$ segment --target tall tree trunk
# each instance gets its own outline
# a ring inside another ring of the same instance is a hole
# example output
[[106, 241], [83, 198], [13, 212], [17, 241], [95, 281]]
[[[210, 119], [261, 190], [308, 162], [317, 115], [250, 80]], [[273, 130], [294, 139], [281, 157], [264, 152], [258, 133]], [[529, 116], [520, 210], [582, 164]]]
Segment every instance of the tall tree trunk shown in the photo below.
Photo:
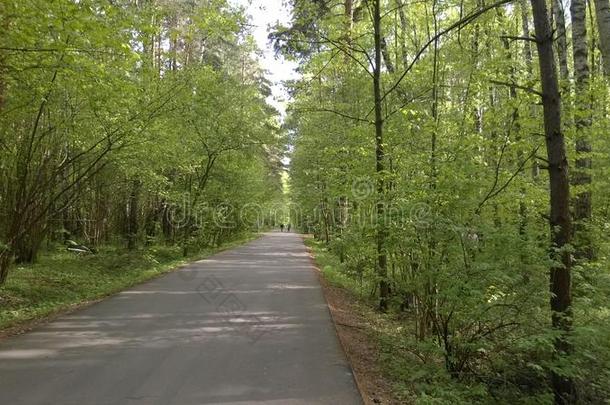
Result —
[[409, 62], [408, 57], [408, 53], [406, 45], [408, 25], [408, 22], [404, 8], [405, 6], [403, 0], [395, 0], [399, 15], [400, 21], [401, 32], [402, 34], [400, 40], [400, 46], [403, 69], [407, 69]]
[[433, 56], [432, 94], [431, 114], [433, 121], [433, 128], [431, 136], [430, 161], [430, 185], [432, 189], [436, 189], [438, 173], [437, 172], [437, 134], [439, 121], [438, 112], [438, 108], [439, 102], [438, 98], [439, 92], [439, 50], [438, 25], [438, 20], [436, 7], [438, 3], [434, 0], [432, 8], [432, 11], [434, 23], [434, 34], [436, 38], [434, 41]]
[[128, 202], [127, 213], [127, 248], [130, 250], [134, 250], [137, 244], [138, 226], [139, 199], [140, 189], [140, 181], [136, 179], [131, 181], [131, 189]]
[[589, 129], [591, 125], [590, 105], [590, 91], [589, 87], [590, 71], [588, 63], [588, 52], [586, 18], [586, 0], [571, 0], [572, 38], [574, 62], [574, 71], [576, 86], [575, 110], [576, 138], [576, 165], [572, 180], [573, 184], [585, 190], [577, 193], [574, 199], [574, 209], [575, 255], [577, 259], [593, 259], [593, 253], [592, 242], [587, 227], [592, 215], [590, 186], [592, 181], [590, 172], [592, 164], [590, 154], [592, 149], [589, 138]]
[[[6, 83], [6, 70], [5, 55], [3, 51], [0, 51], [0, 110], [1, 112], [5, 103]], [[4, 31], [8, 30], [9, 24], [9, 20], [7, 14], [7, 7], [4, 2], [0, 2], [0, 26]]]
[[[527, 207], [525, 203], [526, 190], [525, 185], [522, 185], [520, 189], [519, 208], [519, 234], [523, 240], [526, 240], [527, 215]], [[513, 83], [517, 83], [517, 73], [515, 67], [514, 68], [516, 59], [512, 53], [509, 40], [506, 37], [503, 42], [507, 60], [511, 62], [507, 73]], [[515, 139], [519, 141], [522, 139], [521, 119], [518, 106], [515, 106], [512, 113], [512, 118], [516, 135]], [[509, 97], [512, 101], [517, 99], [517, 93], [516, 88], [511, 86], [509, 90]], [[525, 158], [523, 152], [517, 152], [517, 161], [520, 162]], [[525, 255], [521, 253], [521, 259], [523, 263], [525, 260]], [[520, 170], [522, 176], [525, 177], [525, 169]]]
[[[519, 3], [521, 11], [521, 22], [523, 37], [526, 38], [530, 38], [531, 32], [530, 33], [529, 14], [529, 10], [527, 6], [526, 0], [519, 0]], [[524, 41], [523, 57], [524, 55], [528, 75], [531, 75], [532, 67], [532, 51], [531, 46], [529, 41]]]
[[566, 32], [564, 7], [563, 6], [562, 0], [552, 0], [552, 8], [556, 33], [557, 53], [559, 64], [559, 71], [562, 84], [562, 88], [566, 89], [569, 88], [568, 50]]
[[610, 0], [595, 0], [596, 16], [599, 35], [600, 49], [602, 54], [604, 70], [605, 75], [610, 78]]
[[[555, 352], [558, 357], [564, 357], [572, 353], [573, 349], [567, 338], [572, 329], [571, 290], [571, 256], [567, 248], [571, 242], [571, 220], [569, 206], [570, 190], [565, 141], [561, 128], [561, 103], [553, 50], [553, 39], [545, 0], [531, 0], [532, 5], [540, 71], [544, 117], [544, 127], [548, 162], [550, 194], [550, 227], [552, 240], [551, 255], [553, 259], [550, 270], [550, 288], [551, 296], [550, 303], [552, 314], [552, 327], [560, 333], [554, 343]], [[551, 375], [556, 404], [565, 404], [574, 403], [575, 391], [573, 380], [554, 371]]]
[[[529, 19], [529, 9], [527, 6], [527, 0], [519, 0], [519, 3], [521, 11], [521, 22], [523, 37], [526, 38], [531, 38], [531, 33]], [[526, 71], [528, 80], [532, 80], [533, 72], [532, 50], [530, 41], [524, 41], [523, 56], [525, 60]], [[531, 175], [534, 180], [538, 178], [540, 173], [540, 167], [538, 162], [534, 159], [531, 169]], [[533, 107], [530, 107], [530, 116], [534, 114]]]
[[379, 304], [380, 310], [384, 311], [388, 308], [389, 290], [389, 284], [387, 278], [387, 262], [386, 243], [387, 233], [385, 221], [385, 181], [384, 177], [385, 165], [385, 155], [383, 133], [384, 120], [382, 113], [382, 94], [381, 77], [382, 55], [381, 12], [381, 0], [374, 0], [373, 22], [374, 28], [375, 63], [373, 74], [373, 82], [375, 113], [375, 138], [376, 152], [377, 198], [376, 210], [377, 228], [376, 234], [377, 250], [377, 274], [379, 278], [380, 299]]
[[161, 203], [161, 210], [160, 208], [161, 216], [161, 226], [164, 237], [166, 243], [174, 242], [174, 228], [173, 224], [172, 211], [168, 202], [164, 200]]
[[351, 33], [353, 25], [353, 16], [354, 12], [353, 5], [353, 0], [344, 0], [345, 25], [346, 41], [349, 44], [351, 41]]

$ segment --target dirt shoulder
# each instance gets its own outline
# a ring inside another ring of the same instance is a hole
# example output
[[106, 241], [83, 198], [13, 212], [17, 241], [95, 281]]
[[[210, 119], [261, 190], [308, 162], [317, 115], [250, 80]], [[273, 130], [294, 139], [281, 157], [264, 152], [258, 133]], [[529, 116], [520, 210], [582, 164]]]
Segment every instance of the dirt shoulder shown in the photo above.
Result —
[[353, 370], [358, 387], [366, 404], [400, 405], [404, 403], [393, 394], [391, 381], [384, 377], [380, 364], [379, 348], [373, 337], [373, 329], [370, 323], [366, 321], [366, 313], [369, 309], [347, 290], [333, 285], [327, 281], [317, 267], [314, 256], [310, 250], [312, 260], [317, 269], [324, 294], [334, 322], [339, 339]]

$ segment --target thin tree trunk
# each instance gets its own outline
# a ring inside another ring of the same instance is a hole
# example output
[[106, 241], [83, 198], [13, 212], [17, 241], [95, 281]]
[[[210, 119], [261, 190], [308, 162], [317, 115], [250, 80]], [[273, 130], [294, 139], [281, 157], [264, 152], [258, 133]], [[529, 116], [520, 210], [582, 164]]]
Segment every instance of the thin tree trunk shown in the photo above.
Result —
[[[526, 38], [531, 38], [531, 35], [529, 19], [529, 10], [526, 0], [519, 0], [519, 3], [521, 11], [521, 22], [523, 37]], [[532, 49], [531, 46], [530, 41], [524, 41], [523, 56], [525, 60], [527, 79], [531, 80], [533, 73]], [[532, 164], [531, 171], [532, 178], [535, 180], [539, 177], [540, 171], [540, 167], [537, 161], [535, 159]], [[533, 115], [533, 108], [530, 106], [530, 116]]]
[[552, 0], [552, 8], [556, 33], [557, 53], [559, 64], [559, 70], [562, 88], [566, 89], [569, 88], [569, 73], [567, 57], [568, 55], [568, 50], [566, 34], [565, 15], [562, 0]]
[[377, 198], [376, 210], [377, 228], [376, 236], [377, 248], [377, 274], [379, 278], [380, 299], [379, 304], [380, 310], [384, 311], [388, 309], [389, 285], [387, 278], [387, 259], [386, 246], [387, 231], [385, 225], [385, 182], [384, 178], [385, 164], [385, 155], [383, 133], [383, 127], [384, 123], [382, 111], [381, 76], [382, 54], [381, 13], [381, 0], [374, 0], [374, 6], [373, 17], [374, 33], [375, 55], [375, 64], [373, 74], [373, 80], [375, 112], [375, 136], [376, 152]]
[[599, 34], [600, 50], [601, 50], [605, 75], [610, 78], [610, 0], [595, 0], [596, 16], [597, 23]]
[[346, 41], [349, 45], [351, 42], [351, 35], [353, 24], [353, 0], [345, 0], [344, 3], [345, 23], [345, 27]]
[[592, 213], [591, 202], [591, 176], [590, 172], [592, 165], [590, 154], [592, 150], [588, 134], [591, 124], [590, 107], [590, 92], [589, 87], [590, 71], [588, 63], [588, 52], [586, 18], [586, 5], [585, 0], [571, 0], [572, 38], [574, 62], [574, 71], [576, 86], [575, 110], [576, 138], [576, 165], [572, 180], [573, 184], [585, 190], [577, 193], [574, 199], [574, 208], [575, 258], [580, 259], [593, 259], [592, 241], [588, 233], [587, 225], [590, 221]]
[[172, 215], [172, 211], [169, 204], [164, 199], [161, 203], [161, 210], [160, 208], [161, 216], [161, 226], [165, 242], [167, 243], [174, 242], [174, 227], [172, 222], [173, 220]]
[[407, 69], [409, 63], [408, 58], [408, 53], [406, 45], [406, 39], [408, 27], [408, 22], [404, 8], [405, 6], [402, 0], [396, 0], [396, 6], [398, 10], [400, 20], [401, 32], [402, 34], [400, 42], [401, 56], [403, 67], [403, 69]]
[[[570, 190], [565, 141], [561, 128], [561, 103], [553, 50], [553, 39], [545, 0], [531, 0], [532, 5], [540, 71], [544, 117], [544, 125], [549, 171], [550, 199], [550, 225], [552, 240], [551, 254], [553, 261], [550, 270], [550, 290], [551, 294], [550, 305], [552, 313], [552, 327], [560, 333], [554, 343], [555, 352], [558, 357], [564, 357], [572, 353], [573, 349], [567, 338], [572, 329], [571, 290], [571, 257], [567, 248], [571, 242], [571, 220], [569, 208]], [[556, 405], [574, 403], [575, 391], [573, 380], [553, 371], [551, 376]]]
[[[522, 239], [526, 240], [526, 229], [528, 221], [527, 216], [527, 207], [525, 203], [526, 190], [525, 185], [522, 185], [520, 189], [519, 208], [519, 234]], [[506, 53], [506, 57], [510, 62], [508, 74], [512, 82], [517, 82], [516, 73], [516, 70], [513, 63], [518, 59], [513, 56], [508, 39], [504, 39], [503, 43]], [[518, 106], [513, 108], [512, 118], [516, 135], [516, 140], [520, 141], [522, 137], [521, 119]], [[510, 87], [509, 92], [509, 97], [512, 101], [517, 99], [517, 92], [515, 87]], [[523, 152], [517, 152], [517, 161], [520, 162], [525, 158]], [[525, 171], [523, 168], [520, 172], [523, 177], [525, 177]], [[525, 255], [521, 254], [522, 261], [525, 261]]]
[[127, 248], [130, 250], [134, 250], [137, 244], [138, 226], [139, 201], [140, 187], [140, 181], [136, 179], [132, 181], [127, 210]]
[[[531, 32], [530, 33], [529, 16], [529, 10], [527, 6], [526, 0], [519, 0], [521, 11], [521, 23], [523, 35], [524, 38], [530, 38]], [[532, 69], [532, 51], [531, 46], [529, 41], [524, 41], [523, 57], [524, 55], [528, 75], [531, 75]]]
[[[6, 82], [6, 70], [5, 56], [3, 52], [0, 52], [0, 110], [1, 112], [5, 104]], [[0, 26], [4, 31], [8, 30], [9, 22], [6, 9], [7, 7], [4, 2], [0, 2]]]
[[430, 185], [432, 189], [436, 189], [438, 173], [437, 172], [437, 133], [439, 120], [438, 113], [438, 104], [439, 82], [438, 78], [439, 74], [439, 65], [438, 61], [439, 57], [439, 40], [437, 36], [438, 34], [438, 23], [436, 6], [437, 4], [436, 0], [433, 3], [433, 8], [432, 10], [434, 22], [434, 34], [436, 38], [434, 41], [433, 56], [432, 96], [431, 114], [433, 121], [433, 128], [431, 136], [430, 163], [430, 176], [431, 178]]

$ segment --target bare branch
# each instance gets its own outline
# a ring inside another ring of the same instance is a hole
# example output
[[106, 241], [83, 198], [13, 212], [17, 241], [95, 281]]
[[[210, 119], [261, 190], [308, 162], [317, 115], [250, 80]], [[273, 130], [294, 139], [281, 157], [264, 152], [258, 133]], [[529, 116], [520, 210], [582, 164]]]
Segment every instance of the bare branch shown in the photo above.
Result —
[[372, 125], [374, 124], [374, 122], [358, 117], [354, 117], [344, 113], [335, 110], [324, 108], [319, 108], [315, 109], [297, 109], [293, 111], [300, 112], [313, 113], [317, 112], [321, 112], [332, 113], [340, 116], [346, 118], [350, 119], [355, 121], [362, 122]]
[[512, 36], [509, 35], [501, 35], [500, 38], [502, 39], [515, 40], [519, 40], [533, 42], [537, 42], [535, 38], [533, 37]]
[[533, 88], [520, 85], [519, 85], [515, 83], [505, 82], [494, 80], [490, 80], [490, 84], [491, 83], [498, 85], [506, 86], [515, 89], [519, 89], [538, 96], [542, 98], [542, 93], [538, 91]]

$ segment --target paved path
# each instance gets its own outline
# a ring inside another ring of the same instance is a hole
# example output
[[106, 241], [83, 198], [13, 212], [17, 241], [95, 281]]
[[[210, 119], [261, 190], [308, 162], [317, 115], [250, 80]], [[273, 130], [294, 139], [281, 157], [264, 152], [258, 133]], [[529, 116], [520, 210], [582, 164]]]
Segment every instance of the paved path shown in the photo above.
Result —
[[0, 402], [4, 404], [49, 404], [56, 405], [139, 404], [180, 405], [203, 404], [362, 404], [350, 370], [338, 341], [317, 278], [300, 237], [293, 234], [270, 233], [242, 247], [221, 253], [176, 272], [126, 291], [90, 307], [66, 316], [26, 334], [0, 342]]

